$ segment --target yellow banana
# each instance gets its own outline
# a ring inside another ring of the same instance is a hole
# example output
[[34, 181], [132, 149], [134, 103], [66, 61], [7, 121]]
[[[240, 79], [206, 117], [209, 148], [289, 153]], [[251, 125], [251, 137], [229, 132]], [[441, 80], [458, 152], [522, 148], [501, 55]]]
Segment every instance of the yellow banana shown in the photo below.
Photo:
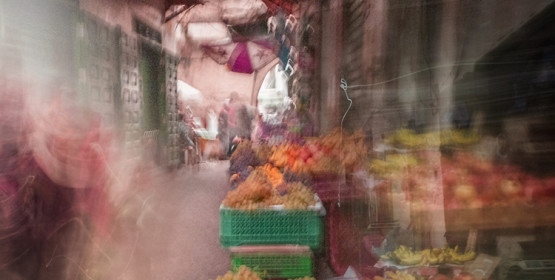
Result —
[[463, 263], [472, 260], [476, 257], [476, 253], [472, 251], [466, 253], [457, 255], [457, 261], [460, 261], [458, 262]]

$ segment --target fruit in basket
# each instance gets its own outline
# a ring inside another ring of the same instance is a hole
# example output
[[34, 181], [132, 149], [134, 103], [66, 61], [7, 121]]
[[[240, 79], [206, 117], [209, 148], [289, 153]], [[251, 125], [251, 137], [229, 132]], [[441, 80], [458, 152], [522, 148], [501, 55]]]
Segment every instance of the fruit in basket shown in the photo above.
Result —
[[288, 209], [307, 209], [307, 207], [315, 204], [316, 202], [313, 191], [301, 183], [296, 182], [287, 184], [287, 194], [283, 198], [284, 203], [284, 207]]
[[267, 177], [269, 181], [272, 185], [275, 188], [284, 183], [283, 175], [282, 174], [279, 170], [279, 169], [275, 167], [268, 163], [263, 166], [264, 167], [257, 167], [261, 169], [261, 170]]
[[236, 189], [229, 192], [223, 202], [223, 205], [233, 208], [246, 209], [255, 209], [261, 206], [264, 200], [272, 195], [272, 190], [273, 188], [266, 175], [259, 169], [254, 169], [244, 182], [240, 183]]
[[290, 167], [294, 172], [301, 173], [337, 173], [341, 167], [351, 171], [359, 167], [362, 160], [367, 154], [367, 149], [362, 131], [359, 131], [349, 135], [345, 133], [341, 134], [340, 130], [336, 129], [330, 134], [317, 138], [306, 139], [304, 145], [294, 144], [282, 144], [272, 148], [272, 154], [268, 159], [278, 168]]
[[313, 185], [312, 184], [312, 179], [310, 175], [306, 174], [301, 174], [294, 172], [289, 168], [285, 168], [283, 173], [284, 181], [288, 183], [293, 182], [300, 182], [307, 186]]
[[238, 271], [235, 273], [231, 272], [233, 271], [228, 271], [225, 275], [216, 277], [216, 280], [261, 280], [261, 279], [256, 272], [254, 272], [244, 265], [239, 267]]
[[254, 152], [260, 163], [270, 162], [269, 161], [269, 159], [272, 154], [272, 148], [268, 145], [260, 143], [257, 144], [252, 146]]
[[239, 144], [237, 148], [232, 155], [230, 159], [230, 170], [229, 168], [231, 174], [237, 174], [243, 172], [247, 170], [248, 166], [259, 166], [260, 162], [254, 151], [252, 147], [252, 143], [249, 141], [244, 141]]
[[[258, 167], [251, 172], [244, 182], [240, 183], [236, 189], [228, 192], [223, 202], [224, 206], [238, 209], [253, 210], [274, 205], [284, 205], [285, 208], [292, 209], [304, 209], [316, 203], [313, 191], [300, 182], [292, 182], [285, 184], [281, 172], [270, 165], [262, 167]], [[278, 171], [279, 175], [275, 174], [268, 174]]]

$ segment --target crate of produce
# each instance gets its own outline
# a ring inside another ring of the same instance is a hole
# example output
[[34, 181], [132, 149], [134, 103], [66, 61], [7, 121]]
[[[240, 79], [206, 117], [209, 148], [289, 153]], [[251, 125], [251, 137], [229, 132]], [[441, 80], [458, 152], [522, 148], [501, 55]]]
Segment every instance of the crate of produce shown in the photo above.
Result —
[[263, 278], [296, 278], [312, 276], [313, 267], [312, 254], [309, 247], [305, 246], [287, 245], [280, 245], [276, 246], [243, 246], [230, 248], [231, 269], [237, 272], [242, 265], [248, 267], [259, 274]]
[[315, 251], [320, 248], [323, 238], [323, 225], [322, 216], [326, 214], [322, 204], [319, 200], [316, 205], [312, 206], [305, 210], [284, 209], [280, 207], [276, 207], [254, 210], [248, 210], [234, 209], [223, 206], [220, 207], [220, 242], [223, 247], [239, 246], [244, 245], [297, 245], [308, 246]]

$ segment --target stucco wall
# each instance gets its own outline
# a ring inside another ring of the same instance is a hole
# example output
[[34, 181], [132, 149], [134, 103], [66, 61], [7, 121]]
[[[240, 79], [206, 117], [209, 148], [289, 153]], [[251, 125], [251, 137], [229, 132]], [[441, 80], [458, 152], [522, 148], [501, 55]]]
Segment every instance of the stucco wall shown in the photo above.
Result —
[[175, 55], [179, 53], [178, 48], [181, 37], [175, 23], [178, 19], [174, 19], [169, 22], [164, 24], [164, 15], [163, 10], [164, 4], [164, 0], [133, 0], [129, 1], [119, 0], [79, 0], [79, 5], [81, 9], [93, 15], [111, 25], [121, 27], [122, 32], [130, 34], [134, 34], [133, 23], [133, 18], [137, 18], [146, 23], [151, 27], [162, 33], [162, 47], [168, 51]]

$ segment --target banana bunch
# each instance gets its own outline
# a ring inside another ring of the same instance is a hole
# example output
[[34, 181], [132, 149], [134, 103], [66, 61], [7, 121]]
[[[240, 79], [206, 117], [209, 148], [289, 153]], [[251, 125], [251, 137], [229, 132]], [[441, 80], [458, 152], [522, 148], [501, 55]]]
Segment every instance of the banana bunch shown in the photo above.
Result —
[[458, 264], [462, 264], [468, 261], [472, 260], [476, 257], [476, 253], [473, 251], [466, 252], [461, 254], [458, 250], [458, 246], [453, 247], [455, 248], [446, 248], [444, 249], [445, 261], [447, 263]]
[[422, 252], [416, 251], [403, 245], [400, 246], [400, 247], [391, 252], [390, 252], [380, 257], [384, 260], [389, 260], [404, 266], [411, 266], [419, 264], [423, 261], [423, 256]]
[[464, 146], [474, 144], [478, 142], [479, 138], [476, 133], [459, 130], [446, 130], [419, 134], [407, 129], [400, 129], [386, 139], [386, 143], [405, 148], [410, 149], [445, 146]]
[[380, 177], [386, 178], [391, 177], [397, 175], [402, 172], [405, 168], [413, 166], [417, 166], [419, 163], [417, 158], [411, 155], [401, 154], [393, 154], [386, 156], [385, 160], [375, 159], [367, 163], [367, 167], [370, 173], [374, 174]]
[[450, 264], [461, 264], [474, 259], [476, 257], [476, 253], [472, 251], [464, 253], [460, 253], [457, 245], [453, 248], [448, 247], [442, 248], [427, 249], [419, 251], [415, 251], [411, 248], [402, 245], [393, 251], [381, 256], [381, 260], [388, 260], [400, 265], [407, 266], [417, 266], [436, 265], [449, 263]]
[[440, 131], [441, 143], [444, 145], [463, 146], [475, 144], [480, 140], [478, 135], [474, 132], [467, 132], [459, 130], [446, 130], [446, 131]]
[[415, 276], [399, 271], [394, 272], [390, 271], [386, 271], [385, 274], [385, 279], [384, 277], [376, 276], [375, 275], [374, 280], [417, 280]]

